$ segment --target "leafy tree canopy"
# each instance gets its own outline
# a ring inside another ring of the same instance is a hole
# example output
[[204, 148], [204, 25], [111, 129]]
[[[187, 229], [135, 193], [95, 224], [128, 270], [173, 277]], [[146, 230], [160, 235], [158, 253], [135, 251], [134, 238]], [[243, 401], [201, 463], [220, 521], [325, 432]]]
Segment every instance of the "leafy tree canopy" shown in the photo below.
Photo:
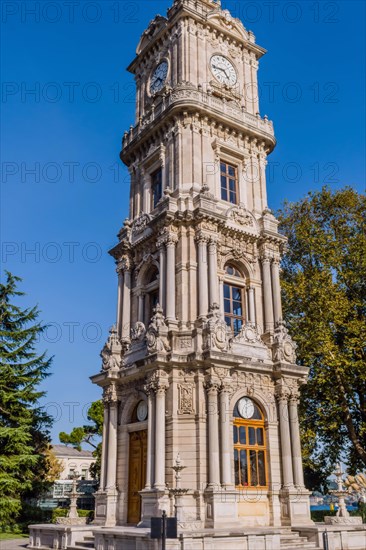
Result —
[[49, 374], [52, 358], [47, 358], [45, 353], [38, 355], [36, 347], [40, 336], [46, 327], [38, 322], [39, 312], [37, 307], [23, 309], [14, 303], [24, 294], [17, 289], [17, 284], [22, 280], [6, 271], [6, 282], [0, 285], [0, 459], [0, 525], [5, 526], [12, 524], [20, 514], [24, 497], [45, 481], [47, 469], [45, 455], [49, 439], [48, 430], [51, 424], [51, 419], [40, 405], [38, 400], [46, 394], [39, 387], [41, 383]]
[[87, 416], [88, 420], [92, 423], [81, 427], [77, 427], [72, 430], [70, 434], [64, 432], [60, 432], [59, 437], [61, 443], [72, 446], [80, 451], [83, 443], [90, 445], [94, 449], [93, 454], [96, 459], [96, 463], [90, 467], [91, 474], [95, 479], [99, 479], [101, 462], [101, 443], [96, 441], [102, 436], [103, 426], [103, 421], [104, 409], [102, 401], [100, 400], [92, 403], [88, 411]]
[[311, 369], [308, 384], [304, 386], [300, 411], [306, 472], [309, 488], [317, 488], [340, 457], [347, 462], [352, 473], [366, 465], [366, 294], [366, 235], [365, 231], [366, 211], [366, 197], [349, 188], [333, 192], [326, 187], [320, 191], [311, 193], [297, 203], [286, 203], [279, 214], [282, 231], [288, 238], [288, 250], [283, 262], [282, 283], [284, 315], [292, 335], [298, 346], [298, 361]]

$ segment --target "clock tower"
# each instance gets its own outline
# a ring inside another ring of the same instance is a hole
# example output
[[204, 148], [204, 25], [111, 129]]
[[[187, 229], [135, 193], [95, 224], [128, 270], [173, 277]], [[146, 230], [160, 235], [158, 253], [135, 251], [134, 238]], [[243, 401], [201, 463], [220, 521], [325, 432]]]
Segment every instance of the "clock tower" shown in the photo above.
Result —
[[[136, 549], [152, 516], [177, 514], [183, 545], [170, 548], [206, 548], [204, 540], [210, 538], [209, 548], [279, 548], [281, 533], [295, 525], [310, 525], [308, 493], [304, 486], [297, 407], [300, 385], [306, 382], [307, 368], [296, 364], [295, 347], [282, 319], [279, 266], [286, 239], [278, 233], [278, 223], [268, 207], [266, 188], [266, 159], [276, 145], [272, 122], [259, 114], [257, 75], [259, 60], [267, 52], [256, 43], [254, 35], [215, 0], [175, 0], [166, 17], [156, 16], [138, 42], [136, 56], [128, 68], [136, 82], [135, 122], [123, 136], [121, 160], [128, 168], [131, 177], [129, 213], [118, 235], [118, 243], [110, 252], [116, 262], [118, 279], [117, 318], [102, 352], [102, 371], [91, 379], [103, 389], [104, 415], [102, 466], [100, 488], [96, 498], [95, 524], [113, 529], [122, 540], [133, 539]], [[248, 530], [261, 539], [263, 546], [250, 546]], [[106, 530], [95, 533], [96, 540], [106, 540]], [[125, 526], [139, 526], [130, 531]], [[150, 548], [147, 538], [144, 548]]]

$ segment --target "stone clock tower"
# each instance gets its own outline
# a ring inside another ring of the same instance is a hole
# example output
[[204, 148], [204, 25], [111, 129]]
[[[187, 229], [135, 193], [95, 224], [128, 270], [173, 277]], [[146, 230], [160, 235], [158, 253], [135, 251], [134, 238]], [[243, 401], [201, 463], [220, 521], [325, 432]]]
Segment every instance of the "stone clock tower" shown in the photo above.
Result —
[[[278, 223], [267, 206], [265, 169], [268, 155], [276, 145], [272, 122], [259, 114], [257, 87], [258, 62], [266, 51], [256, 44], [254, 35], [215, 0], [175, 0], [166, 17], [156, 16], [142, 36], [129, 69], [136, 81], [136, 109], [134, 125], [124, 134], [121, 156], [131, 175], [129, 215], [118, 235], [120, 241], [110, 252], [116, 261], [118, 278], [117, 321], [102, 352], [102, 371], [91, 379], [103, 389], [104, 421], [101, 485], [97, 495], [95, 524], [108, 528], [95, 535], [101, 544], [110, 535], [109, 548], [119, 548], [115, 540], [129, 538], [132, 548], [150, 548], [148, 539], [140, 546], [152, 516], [177, 513], [181, 540], [170, 548], [280, 548], [280, 537], [294, 525], [310, 525], [308, 493], [304, 488], [297, 408], [299, 386], [306, 381], [307, 369], [295, 364], [295, 346], [282, 321], [279, 266], [285, 240], [278, 232]], [[248, 528], [257, 544], [249, 543]]]

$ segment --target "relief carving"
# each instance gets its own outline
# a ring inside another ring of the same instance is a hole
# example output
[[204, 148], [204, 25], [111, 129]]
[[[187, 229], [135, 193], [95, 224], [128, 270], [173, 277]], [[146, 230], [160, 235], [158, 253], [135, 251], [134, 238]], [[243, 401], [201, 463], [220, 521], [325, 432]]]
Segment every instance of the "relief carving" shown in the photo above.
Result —
[[118, 337], [117, 332], [115, 324], [110, 330], [108, 339], [102, 350], [100, 355], [102, 359], [102, 371], [105, 371], [119, 368], [121, 363], [121, 356], [122, 348], [121, 343]]
[[179, 383], [177, 387], [178, 387], [178, 414], [182, 415], [185, 414], [189, 414], [194, 413], [194, 388], [193, 384], [189, 383]]
[[254, 222], [253, 217], [244, 207], [240, 206], [237, 207], [232, 209], [230, 213], [231, 213], [231, 218], [237, 223], [242, 226], [254, 227]]
[[217, 304], [213, 304], [210, 309], [210, 312], [203, 333], [203, 350], [221, 351], [227, 351], [230, 347], [231, 331], [221, 316], [220, 311], [220, 306]]
[[137, 235], [142, 233], [147, 227], [150, 221], [150, 216], [147, 214], [142, 214], [133, 222], [132, 227], [132, 231], [133, 235]]
[[147, 350], [149, 354], [160, 352], [167, 352], [171, 349], [169, 345], [168, 336], [168, 328], [165, 322], [165, 318], [163, 314], [163, 310], [158, 303], [155, 309], [154, 307], [154, 314], [149, 325], [146, 335], [147, 345]]
[[292, 339], [284, 322], [280, 321], [281, 322], [276, 323], [274, 334], [274, 342], [272, 347], [273, 357], [273, 362], [284, 362], [294, 364], [296, 361], [296, 351], [297, 345]]

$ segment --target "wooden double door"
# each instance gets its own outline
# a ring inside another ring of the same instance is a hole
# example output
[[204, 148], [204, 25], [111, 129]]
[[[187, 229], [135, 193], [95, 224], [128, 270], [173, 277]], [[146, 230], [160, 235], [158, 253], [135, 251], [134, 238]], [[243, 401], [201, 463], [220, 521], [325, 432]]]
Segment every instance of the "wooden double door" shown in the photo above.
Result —
[[129, 464], [128, 487], [128, 507], [127, 522], [130, 524], [137, 524], [141, 518], [141, 497], [139, 493], [145, 486], [146, 478], [147, 444], [147, 430], [140, 430], [129, 434]]

